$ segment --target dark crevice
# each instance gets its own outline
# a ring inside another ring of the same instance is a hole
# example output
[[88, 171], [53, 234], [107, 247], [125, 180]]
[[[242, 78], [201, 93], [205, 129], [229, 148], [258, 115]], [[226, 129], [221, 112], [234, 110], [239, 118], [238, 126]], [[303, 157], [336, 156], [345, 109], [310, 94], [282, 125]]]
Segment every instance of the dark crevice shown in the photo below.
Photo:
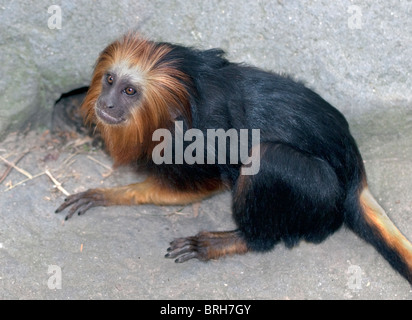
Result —
[[72, 132], [85, 133], [82, 118], [79, 111], [82, 103], [87, 93], [88, 87], [82, 87], [63, 94], [60, 97], [56, 102], [53, 109], [52, 116], [52, 129], [51, 127], [53, 133], [66, 132]]
[[87, 93], [89, 87], [85, 86], [70, 91], [66, 93], [63, 93], [58, 100], [56, 100], [55, 104], [59, 103], [62, 99], [69, 98], [72, 96], [81, 95]]
[[100, 135], [95, 130], [95, 126], [87, 127], [84, 125], [82, 117], [80, 113], [80, 108], [87, 93], [89, 87], [82, 87], [63, 94], [56, 102], [52, 114], [52, 119], [51, 132], [58, 137], [64, 142], [74, 138], [78, 138], [80, 136], [90, 136], [93, 138], [92, 142], [92, 146], [102, 146], [102, 141]]

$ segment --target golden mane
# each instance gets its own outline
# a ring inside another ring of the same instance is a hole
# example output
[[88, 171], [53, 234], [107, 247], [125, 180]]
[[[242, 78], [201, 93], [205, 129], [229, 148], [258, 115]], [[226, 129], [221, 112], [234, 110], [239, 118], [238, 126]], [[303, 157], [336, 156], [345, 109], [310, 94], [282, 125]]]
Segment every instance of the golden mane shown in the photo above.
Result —
[[[173, 48], [169, 45], [164, 43], [160, 44], [143, 39], [136, 34], [130, 33], [106, 47], [98, 58], [88, 93], [82, 105], [81, 110], [86, 124], [96, 123], [98, 129], [101, 133], [109, 151], [114, 160], [115, 165], [127, 164], [137, 160], [149, 159], [154, 146], [159, 142], [152, 141], [152, 133], [159, 128], [170, 128], [175, 118], [181, 115], [190, 125], [191, 119], [189, 97], [186, 86], [190, 78], [178, 68], [178, 60], [171, 58], [166, 58]], [[119, 65], [124, 66], [142, 78], [142, 97], [131, 112], [130, 117], [126, 122], [119, 125], [108, 125], [99, 120], [95, 113], [95, 106], [102, 89], [102, 80], [111, 68]]]

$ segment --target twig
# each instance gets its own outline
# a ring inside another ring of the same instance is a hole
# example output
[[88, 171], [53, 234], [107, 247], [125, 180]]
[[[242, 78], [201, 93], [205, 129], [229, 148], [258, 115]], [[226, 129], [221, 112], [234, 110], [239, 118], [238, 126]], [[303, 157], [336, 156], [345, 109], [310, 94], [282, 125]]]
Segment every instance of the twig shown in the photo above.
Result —
[[[61, 166], [66, 165], [68, 164], [71, 159], [81, 153], [79, 152], [81, 151], [76, 151], [76, 152], [72, 154], [65, 159], [61, 165]], [[70, 165], [69, 163], [68, 167]]]
[[48, 169], [46, 169], [44, 173], [49, 177], [57, 188], [59, 190], [65, 195], [68, 196], [70, 195], [70, 193], [64, 189], [61, 185], [61, 183], [56, 180], [52, 175]]
[[109, 176], [113, 173], [113, 169], [109, 166], [96, 159], [89, 155], [88, 154], [87, 158], [95, 162], [108, 170], [108, 172], [102, 173], [103, 178], [107, 178]]
[[[7, 169], [5, 171], [0, 178], [0, 183], [4, 181], [4, 180], [8, 175], [11, 171], [13, 167], [14, 166], [8, 165]], [[13, 164], [15, 165], [30, 151], [26, 151], [15, 160]]]
[[1, 160], [7, 164], [8, 165], [14, 168], [14, 169], [28, 177], [30, 179], [34, 178], [33, 177], [32, 175], [25, 170], [18, 167], [14, 164], [9, 161], [1, 156], [0, 155], [0, 160]]
[[36, 178], [45, 174], [45, 172], [41, 172], [41, 173], [35, 175], [31, 178], [28, 178], [21, 181], [15, 184], [4, 190], [5, 192], [9, 191], [14, 188], [26, 182]]
[[74, 146], [72, 147], [75, 148], [82, 145], [92, 141], [93, 139], [90, 137], [87, 136], [83, 138], [79, 138], [73, 141], [69, 141], [63, 148], [65, 149], [70, 146]]
[[96, 159], [89, 155], [88, 154], [87, 158], [97, 163], [105, 168], [110, 171], [114, 170], [109, 166]]
[[8, 175], [11, 171], [12, 170], [12, 166], [8, 166], [7, 168], [0, 178], [0, 182], [1, 184]]

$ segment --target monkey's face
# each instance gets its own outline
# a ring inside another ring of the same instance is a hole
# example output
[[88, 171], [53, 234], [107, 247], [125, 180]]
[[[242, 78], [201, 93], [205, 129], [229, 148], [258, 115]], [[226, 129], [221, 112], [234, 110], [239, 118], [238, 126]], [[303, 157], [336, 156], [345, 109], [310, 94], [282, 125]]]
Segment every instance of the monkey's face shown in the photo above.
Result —
[[159, 143], [151, 138], [154, 131], [160, 128], [173, 128], [173, 121], [177, 118], [185, 119], [190, 127], [191, 119], [191, 107], [187, 88], [192, 87], [190, 77], [179, 68], [181, 61], [173, 56], [173, 49], [169, 44], [151, 42], [143, 39], [134, 33], [130, 33], [106, 47], [101, 53], [97, 61], [89, 89], [81, 108], [81, 112], [86, 124], [96, 124], [96, 128], [100, 131], [110, 153], [113, 157], [116, 165], [131, 163], [137, 159], [150, 159], [153, 148]]
[[102, 90], [97, 101], [95, 108], [96, 115], [100, 120], [109, 125], [118, 125], [127, 121], [131, 115], [132, 110], [138, 103], [141, 96], [141, 91], [139, 86], [133, 79], [133, 78], [127, 75], [123, 75], [117, 72], [108, 72], [102, 76]]

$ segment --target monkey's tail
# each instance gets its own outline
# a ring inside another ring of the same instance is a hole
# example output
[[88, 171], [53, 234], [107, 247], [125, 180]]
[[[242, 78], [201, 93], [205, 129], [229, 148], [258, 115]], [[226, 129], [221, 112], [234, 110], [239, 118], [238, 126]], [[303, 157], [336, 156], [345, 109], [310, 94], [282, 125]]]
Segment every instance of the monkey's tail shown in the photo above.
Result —
[[368, 242], [372, 244], [391, 265], [396, 270], [412, 284], [412, 245], [393, 223], [386, 214], [384, 210], [378, 203], [369, 190], [365, 185], [359, 194], [358, 211], [360, 214], [346, 222], [350, 228]]

